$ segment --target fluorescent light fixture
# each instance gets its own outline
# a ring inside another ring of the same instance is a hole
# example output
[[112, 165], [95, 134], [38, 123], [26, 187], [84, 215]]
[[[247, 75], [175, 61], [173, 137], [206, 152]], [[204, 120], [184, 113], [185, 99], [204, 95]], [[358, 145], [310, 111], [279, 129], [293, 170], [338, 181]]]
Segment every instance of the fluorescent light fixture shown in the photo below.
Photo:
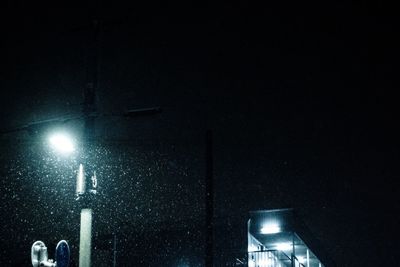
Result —
[[276, 249], [282, 251], [287, 251], [292, 249], [293, 248], [291, 243], [279, 243], [276, 245]]
[[269, 223], [271, 224], [265, 224], [261, 229], [261, 233], [264, 234], [275, 234], [281, 232], [281, 229], [279, 225], [277, 224], [273, 224]]
[[63, 153], [70, 153], [74, 151], [75, 149], [74, 145], [71, 138], [68, 135], [60, 133], [58, 133], [50, 136], [49, 141], [51, 145], [54, 149]]

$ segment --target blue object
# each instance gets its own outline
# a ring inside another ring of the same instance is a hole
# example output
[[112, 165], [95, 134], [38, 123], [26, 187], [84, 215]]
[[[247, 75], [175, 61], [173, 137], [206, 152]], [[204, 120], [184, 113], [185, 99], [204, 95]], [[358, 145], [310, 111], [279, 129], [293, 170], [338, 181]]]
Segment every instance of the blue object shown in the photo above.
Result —
[[68, 267], [70, 258], [70, 251], [68, 243], [64, 240], [60, 240], [56, 247], [55, 259], [57, 267]]

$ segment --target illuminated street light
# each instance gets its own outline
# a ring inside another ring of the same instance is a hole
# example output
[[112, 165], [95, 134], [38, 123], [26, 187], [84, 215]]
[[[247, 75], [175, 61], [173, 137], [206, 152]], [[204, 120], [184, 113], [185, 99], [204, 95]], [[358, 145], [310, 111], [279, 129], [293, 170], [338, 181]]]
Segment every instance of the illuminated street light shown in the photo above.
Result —
[[75, 149], [75, 147], [72, 138], [66, 134], [61, 133], [57, 133], [52, 135], [49, 137], [50, 146], [51, 144], [52, 148], [64, 154], [68, 154], [73, 152]]
[[[46, 119], [29, 123], [12, 129], [0, 130], [0, 134], [22, 131], [26, 131], [32, 135], [38, 135], [51, 126], [63, 127], [67, 122], [75, 120], [84, 120], [83, 140], [87, 141], [95, 139], [95, 119], [100, 116], [117, 116], [129, 118], [139, 117], [156, 114], [161, 112], [161, 107], [156, 107], [136, 109], [131, 109], [121, 113], [112, 113], [108, 114], [102, 113], [98, 113], [96, 102], [97, 97], [96, 95], [98, 76], [99, 62], [97, 53], [99, 50], [99, 21], [95, 19], [92, 21], [93, 31], [93, 38], [88, 43], [88, 54], [86, 58], [87, 74], [87, 80], [83, 92], [83, 98], [81, 114], [63, 116], [59, 118]], [[76, 200], [80, 202], [81, 214], [80, 236], [79, 253], [79, 267], [91, 267], [91, 251], [92, 229], [93, 212], [91, 207], [93, 204], [93, 199], [97, 192], [97, 178], [95, 170], [91, 173], [84, 171], [88, 164], [87, 157], [78, 156], [80, 162], [77, 175], [76, 192]], [[52, 149], [63, 154], [70, 154], [75, 151], [74, 143], [72, 138], [65, 134], [57, 133], [49, 137], [48, 141]], [[37, 243], [32, 249], [40, 252], [41, 243]], [[81, 155], [86, 146], [79, 148]], [[114, 253], [114, 266], [116, 266], [116, 253]], [[114, 244], [117, 243], [115, 238]], [[116, 251], [116, 246], [113, 250]]]

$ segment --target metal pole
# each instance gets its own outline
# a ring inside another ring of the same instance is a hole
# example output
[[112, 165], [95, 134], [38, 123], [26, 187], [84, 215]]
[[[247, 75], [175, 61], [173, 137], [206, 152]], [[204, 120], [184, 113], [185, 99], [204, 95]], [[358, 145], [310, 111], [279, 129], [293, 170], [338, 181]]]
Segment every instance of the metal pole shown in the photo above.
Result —
[[[95, 134], [95, 118], [94, 113], [97, 111], [96, 106], [96, 94], [98, 75], [98, 33], [98, 21], [94, 20], [93, 23], [93, 36], [88, 40], [87, 53], [87, 83], [84, 92], [83, 110], [84, 118], [84, 141], [87, 142], [94, 138]], [[82, 200], [84, 205], [85, 205], [81, 211], [80, 239], [79, 258], [79, 267], [90, 267], [91, 263], [91, 253], [92, 231], [92, 227], [93, 213], [90, 207], [90, 201], [85, 194]], [[91, 193], [86, 188], [86, 195]]]
[[87, 47], [86, 68], [86, 86], [84, 89], [83, 95], [84, 97], [82, 109], [85, 118], [84, 121], [84, 135], [86, 139], [90, 139], [94, 137], [95, 125], [95, 118], [94, 114], [97, 110], [96, 103], [96, 92], [98, 85], [98, 44], [99, 24], [97, 20], [93, 20], [93, 34], [92, 38], [89, 38]]
[[79, 262], [79, 266], [82, 267], [90, 267], [91, 263], [91, 250], [92, 228], [92, 209], [88, 208], [86, 208], [81, 210], [81, 215], [80, 236], [80, 245]]

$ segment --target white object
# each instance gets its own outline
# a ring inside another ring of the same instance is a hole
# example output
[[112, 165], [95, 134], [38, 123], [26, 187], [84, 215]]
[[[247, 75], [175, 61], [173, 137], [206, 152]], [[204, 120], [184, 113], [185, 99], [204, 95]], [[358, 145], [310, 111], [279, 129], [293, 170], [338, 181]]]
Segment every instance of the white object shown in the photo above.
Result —
[[82, 164], [80, 164], [77, 176], [76, 192], [76, 196], [79, 197], [85, 193], [86, 189], [86, 181], [85, 172], [84, 168]]
[[274, 224], [270, 223], [272, 224], [265, 224], [261, 229], [261, 233], [264, 234], [275, 234], [281, 232], [281, 229], [279, 225], [278, 224]]
[[81, 212], [80, 238], [79, 257], [79, 267], [90, 267], [91, 261], [91, 250], [92, 228], [92, 209], [82, 209]]
[[74, 145], [71, 138], [64, 134], [59, 133], [52, 135], [49, 140], [52, 147], [59, 151], [63, 153], [70, 153], [74, 151], [75, 150]]
[[31, 260], [33, 267], [37, 267], [41, 266], [48, 267], [56, 267], [56, 263], [52, 262], [54, 261], [48, 259], [48, 253], [47, 248], [44, 243], [45, 242], [40, 241], [36, 241], [32, 246], [31, 251]]

